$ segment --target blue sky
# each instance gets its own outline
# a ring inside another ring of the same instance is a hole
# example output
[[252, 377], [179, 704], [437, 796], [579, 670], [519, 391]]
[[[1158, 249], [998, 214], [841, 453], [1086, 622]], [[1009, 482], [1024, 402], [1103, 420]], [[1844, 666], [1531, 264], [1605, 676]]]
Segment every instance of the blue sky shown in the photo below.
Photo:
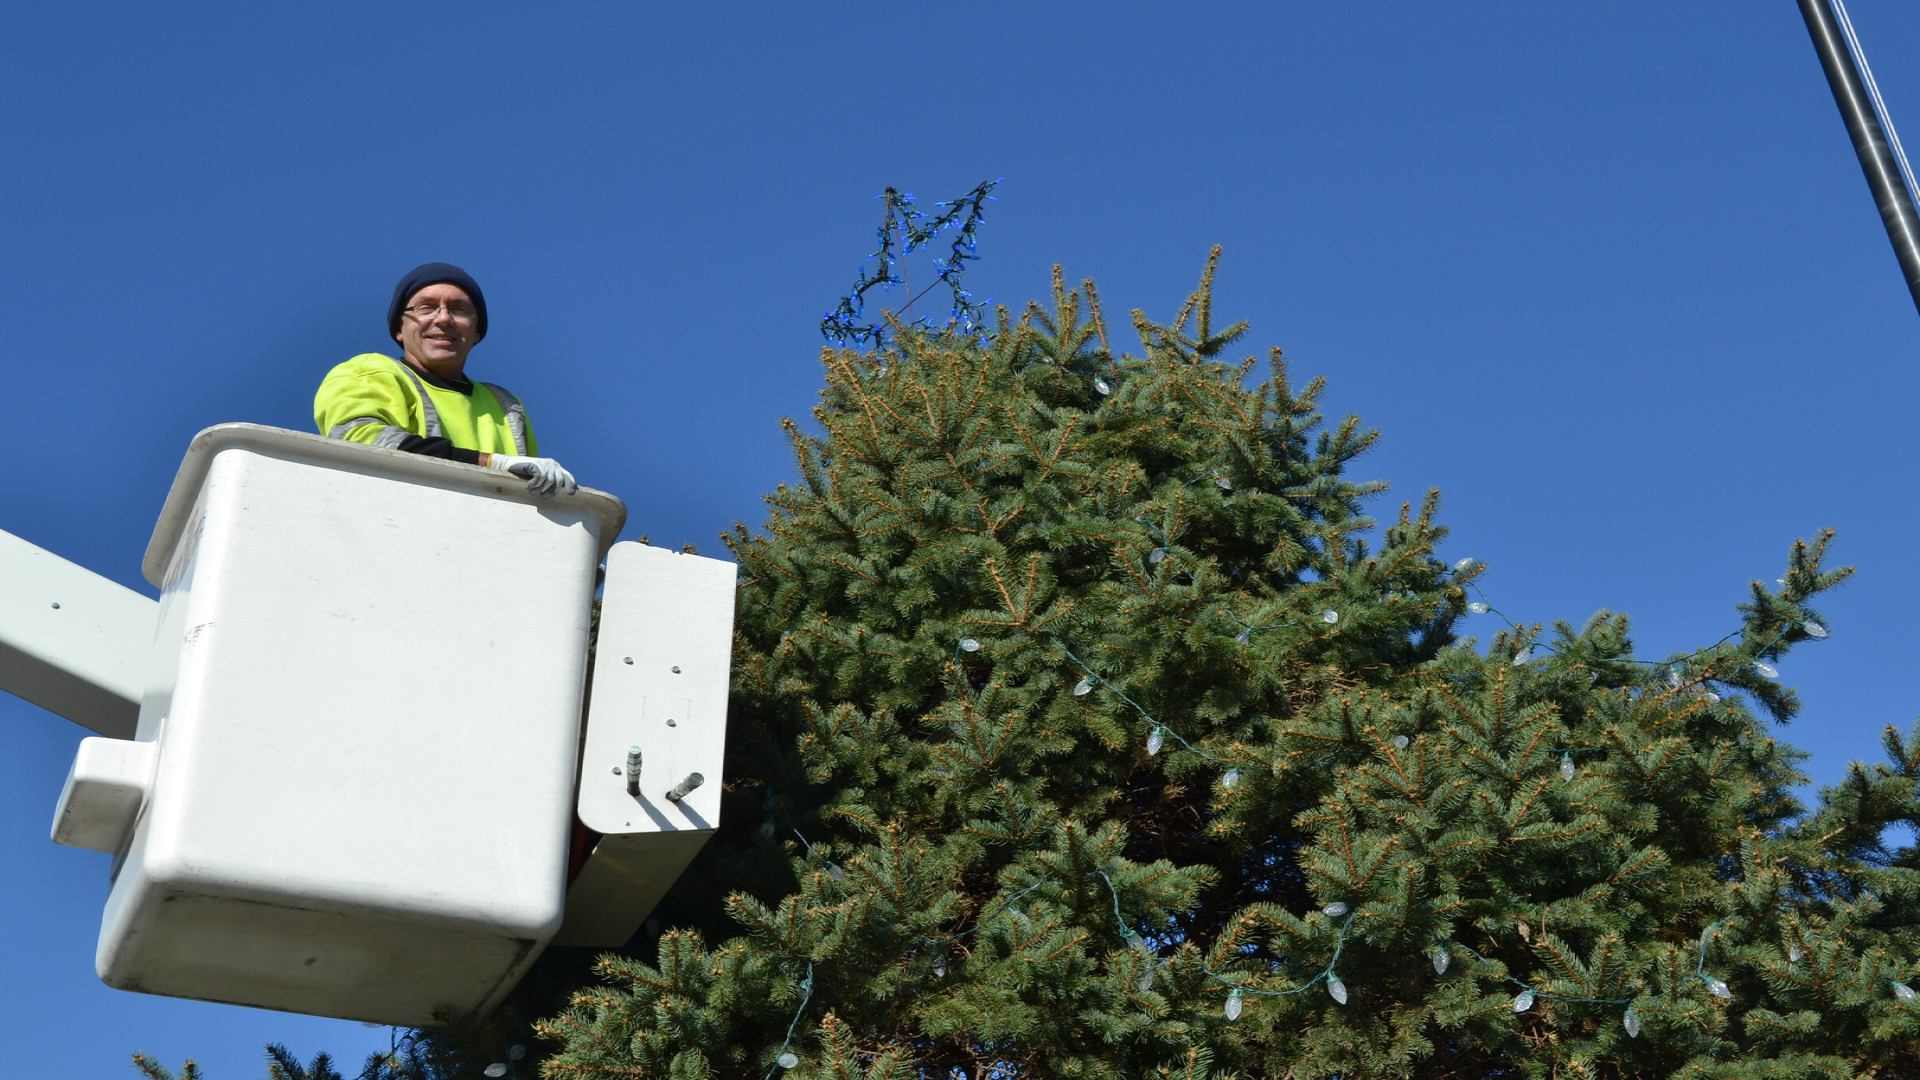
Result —
[[[1215, 242], [1225, 246], [1216, 311], [1253, 322], [1248, 351], [1283, 345], [1296, 372], [1329, 376], [1328, 404], [1385, 432], [1357, 473], [1394, 483], [1379, 511], [1439, 486], [1452, 557], [1485, 559], [1494, 601], [1528, 622], [1628, 611], [1647, 655], [1704, 644], [1728, 632], [1748, 580], [1776, 577], [1791, 539], [1831, 525], [1859, 578], [1823, 606], [1833, 636], [1780, 664], [1808, 707], [1784, 737], [1813, 752], [1812, 777], [1829, 783], [1915, 714], [1915, 406], [1920, 328], [1793, 2], [1688, 3], [735, 5], [10, 5], [0, 11], [0, 354], [7, 362], [10, 487], [0, 527], [145, 592], [138, 562], [182, 451], [196, 430], [233, 419], [310, 429], [312, 389], [339, 359], [382, 347], [385, 298], [399, 274], [423, 260], [459, 262], [487, 288], [492, 329], [468, 369], [527, 400], [547, 452], [633, 508], [628, 535], [704, 545], [735, 520], [762, 521], [761, 495], [792, 472], [777, 420], [805, 416], [819, 387], [817, 326], [868, 252], [885, 184], [937, 200], [1004, 176], [968, 285], [1012, 306], [1044, 292], [1051, 264], [1098, 279], [1108, 307], [1171, 315]], [[0, 702], [0, 825], [12, 970], [0, 993], [16, 1031], [7, 1066], [22, 1075], [124, 1076], [130, 1050], [202, 1059], [212, 1080], [258, 1077], [264, 1040], [357, 1058], [387, 1035], [348, 1024], [119, 993], [100, 986], [90, 967], [108, 857], [52, 846], [46, 829], [80, 729], [9, 697]], [[1856, 0], [1853, 15], [1895, 118], [1920, 140], [1920, 7]]]

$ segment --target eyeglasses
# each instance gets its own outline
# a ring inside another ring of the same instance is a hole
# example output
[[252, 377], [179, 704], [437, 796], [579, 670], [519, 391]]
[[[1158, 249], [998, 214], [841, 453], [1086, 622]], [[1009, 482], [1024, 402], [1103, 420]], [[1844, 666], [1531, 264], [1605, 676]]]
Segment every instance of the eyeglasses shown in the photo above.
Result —
[[456, 302], [422, 303], [409, 306], [404, 309], [404, 313], [421, 322], [433, 320], [443, 309], [453, 321], [463, 323], [471, 322], [477, 317], [476, 309], [461, 300]]

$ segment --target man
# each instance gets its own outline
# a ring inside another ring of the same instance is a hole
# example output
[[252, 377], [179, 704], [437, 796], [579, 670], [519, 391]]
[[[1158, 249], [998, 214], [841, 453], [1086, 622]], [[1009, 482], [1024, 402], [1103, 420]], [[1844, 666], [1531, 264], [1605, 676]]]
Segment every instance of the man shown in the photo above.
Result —
[[538, 457], [538, 444], [519, 398], [497, 385], [469, 380], [463, 373], [468, 353], [487, 333], [487, 312], [483, 292], [467, 272], [447, 263], [428, 263], [408, 273], [396, 286], [388, 312], [388, 330], [404, 354], [399, 360], [377, 353], [360, 354], [335, 367], [324, 379], [315, 397], [315, 420], [320, 432], [330, 437], [463, 462], [525, 479], [529, 491], [542, 497], [578, 489], [573, 476], [553, 459]]

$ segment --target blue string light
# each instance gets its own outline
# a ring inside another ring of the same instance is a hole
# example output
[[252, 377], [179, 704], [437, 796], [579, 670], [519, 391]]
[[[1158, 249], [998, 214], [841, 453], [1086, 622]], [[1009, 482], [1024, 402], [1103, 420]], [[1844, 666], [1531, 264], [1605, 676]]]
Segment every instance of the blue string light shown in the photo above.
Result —
[[[966, 262], [977, 260], [978, 227], [984, 220], [984, 202], [995, 201], [990, 194], [1001, 180], [985, 181], [958, 199], [932, 204], [945, 212], [930, 218], [914, 207], [915, 196], [888, 187], [878, 198], [885, 202], [884, 219], [876, 234], [879, 245], [867, 261], [878, 261], [871, 279], [862, 265], [854, 286], [822, 320], [820, 330], [829, 342], [843, 346], [871, 341], [877, 349], [886, 343], [885, 322], [894, 322], [891, 318], [861, 326], [866, 293], [876, 287], [885, 293], [895, 285], [906, 285], [905, 276], [894, 273], [894, 266], [918, 248], [927, 247], [941, 233], [952, 228], [957, 232], [946, 257], [935, 261], [937, 279], [902, 305], [910, 311], [914, 303], [938, 285], [947, 284], [951, 293], [951, 310], [943, 328], [969, 334], [982, 332], [987, 308], [960, 285]], [[932, 325], [924, 316], [909, 325], [932, 330]]]

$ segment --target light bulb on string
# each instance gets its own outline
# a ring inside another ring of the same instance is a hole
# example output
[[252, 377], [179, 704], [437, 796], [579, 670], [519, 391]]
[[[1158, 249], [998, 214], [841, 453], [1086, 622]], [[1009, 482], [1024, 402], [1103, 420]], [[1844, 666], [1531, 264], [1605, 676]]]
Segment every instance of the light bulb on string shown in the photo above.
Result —
[[1680, 665], [1675, 665], [1669, 669], [1668, 676], [1668, 682], [1670, 686], [1677, 688], [1682, 685], [1684, 678], [1684, 670]]
[[1720, 695], [1712, 691], [1704, 691], [1701, 695], [1702, 699], [1710, 703], [1718, 703], [1721, 699]]
[[1320, 621], [1330, 626], [1340, 621], [1340, 613], [1330, 608], [1320, 613]]
[[1559, 767], [1559, 771], [1563, 781], [1572, 781], [1576, 773], [1576, 767], [1570, 752], [1564, 752]]
[[1215, 484], [1221, 491], [1230, 491], [1232, 487], [1231, 479], [1225, 476], [1215, 478]]
[[1526, 664], [1530, 655], [1531, 647], [1529, 646], [1526, 650], [1516, 653], [1511, 663], [1515, 666], [1520, 666]]
[[483, 1069], [483, 1074], [487, 1077], [492, 1078], [496, 1078], [505, 1076], [509, 1068], [505, 1062], [496, 1062], [490, 1064]]
[[1350, 908], [1347, 903], [1340, 901], [1336, 901], [1328, 904], [1322, 909], [1325, 914], [1331, 917], [1339, 917], [1347, 914]]
[[829, 861], [823, 867], [825, 873], [836, 881], [843, 882], [847, 879], [844, 871], [833, 862]]
[[1430, 952], [1430, 959], [1436, 975], [1444, 975], [1450, 964], [1450, 953], [1444, 946], [1436, 945]]
[[1336, 974], [1329, 973], [1327, 981], [1327, 989], [1329, 994], [1338, 1004], [1345, 1005], [1348, 1001], [1348, 989]]
[[1166, 558], [1167, 553], [1164, 548], [1156, 548], [1151, 551], [1148, 556], [1148, 560], [1149, 564], [1157, 565]]
[[1144, 993], [1150, 990], [1155, 980], [1155, 967], [1149, 962], [1144, 968], [1136, 983], [1137, 992]]
[[1225, 1004], [1225, 1015], [1229, 1022], [1236, 1021], [1242, 1013], [1244, 1005], [1241, 989], [1236, 986], [1231, 992]]
[[1478, 567], [1480, 563], [1476, 559], [1469, 557], [1458, 560], [1454, 565], [1455, 573], [1464, 574]]
[[1704, 976], [1709, 992], [1714, 996], [1724, 999], [1730, 1000], [1732, 996], [1730, 989], [1727, 984], [1717, 978]]
[[948, 968], [944, 957], [935, 960], [932, 970], [936, 978], [945, 978], [948, 972]]
[[1082, 680], [1074, 686], [1072, 692], [1074, 696], [1084, 696], [1094, 688], [1093, 678], [1089, 677]]
[[1893, 982], [1892, 987], [1893, 991], [1898, 999], [1902, 1001], [1909, 1001], [1915, 999], [1915, 992], [1909, 985], [1899, 982]]
[[1240, 774], [1237, 768], [1228, 770], [1222, 777], [1221, 783], [1223, 789], [1231, 789], [1237, 786], [1240, 779]]
[[1787, 956], [1790, 963], [1796, 963], [1800, 961], [1804, 954], [1802, 947], [1797, 941], [1789, 945], [1787, 952]]
[[799, 1057], [790, 1051], [781, 1053], [776, 1061], [780, 1068], [788, 1070], [795, 1068], [799, 1063]]
[[1156, 725], [1150, 733], [1145, 744], [1146, 753], [1150, 756], [1156, 756], [1164, 744], [1164, 729]]
[[1252, 630], [1250, 627], [1239, 632], [1235, 638], [1236, 642], [1243, 644], [1249, 643], [1251, 638]]
[[1622, 1019], [1622, 1025], [1630, 1038], [1637, 1038], [1641, 1029], [1641, 1025], [1639, 1015], [1635, 1009], [1629, 1008], [1625, 1013]]
[[1111, 394], [1111, 387], [1104, 379], [1096, 378], [1094, 382], [1094, 386], [1097, 392], [1103, 396]]
[[980, 643], [976, 640], [968, 637], [960, 639], [958, 645], [961, 650], [971, 653], [979, 651]]
[[1823, 639], [1829, 636], [1829, 631], [1821, 624], [1815, 621], [1807, 621], [1802, 624], [1802, 629], [1811, 637], [1818, 639]]
[[1397, 735], [1393, 738], [1392, 743], [1396, 749], [1406, 749], [1410, 744], [1410, 740], [1405, 734]]
[[1489, 612], [1490, 607], [1487, 603], [1481, 602], [1474, 602], [1467, 605], [1467, 610], [1474, 614], [1485, 614]]
[[1764, 677], [1771, 679], [1777, 679], [1779, 676], [1778, 670], [1771, 665], [1764, 662], [1755, 661], [1752, 666], [1755, 671]]
[[523, 1059], [527, 1052], [524, 1044], [516, 1044], [509, 1049], [508, 1054], [509, 1061], [517, 1061]]
[[1535, 993], [1530, 989], [1524, 989], [1515, 996], [1512, 1003], [1512, 1009], [1516, 1014], [1525, 1012], [1531, 1008], [1535, 1002]]

